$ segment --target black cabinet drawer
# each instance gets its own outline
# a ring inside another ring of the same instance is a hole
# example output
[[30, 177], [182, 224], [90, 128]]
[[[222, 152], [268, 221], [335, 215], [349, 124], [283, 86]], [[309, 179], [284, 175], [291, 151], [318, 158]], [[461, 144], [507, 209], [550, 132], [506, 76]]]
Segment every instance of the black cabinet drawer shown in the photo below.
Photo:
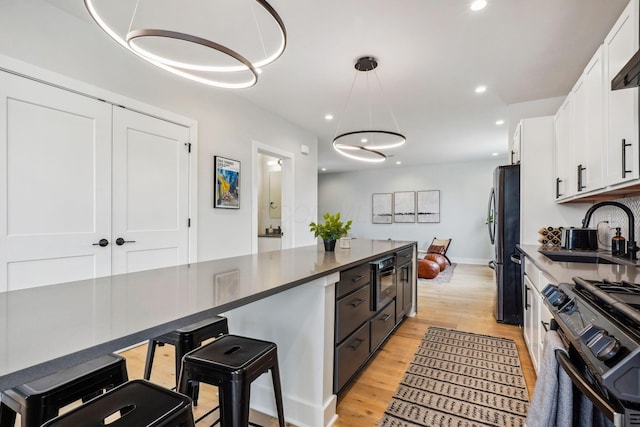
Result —
[[370, 286], [365, 286], [359, 290], [343, 298], [337, 302], [336, 311], [336, 343], [340, 342], [355, 330], [363, 323], [367, 321], [371, 314], [370, 309]]
[[394, 327], [396, 323], [395, 312], [396, 305], [393, 300], [390, 304], [379, 313], [370, 321], [371, 327], [371, 337], [370, 341], [371, 345], [371, 352], [375, 351], [382, 341], [384, 340]]
[[398, 267], [412, 261], [413, 257], [413, 248], [407, 248], [396, 253], [396, 266]]
[[370, 282], [371, 269], [368, 263], [366, 263], [359, 266], [340, 272], [340, 280], [337, 285], [336, 297], [339, 298], [349, 293]]
[[338, 392], [349, 380], [367, 359], [369, 355], [369, 323], [367, 322], [341, 345], [336, 348], [336, 352], [334, 372], [334, 392]]

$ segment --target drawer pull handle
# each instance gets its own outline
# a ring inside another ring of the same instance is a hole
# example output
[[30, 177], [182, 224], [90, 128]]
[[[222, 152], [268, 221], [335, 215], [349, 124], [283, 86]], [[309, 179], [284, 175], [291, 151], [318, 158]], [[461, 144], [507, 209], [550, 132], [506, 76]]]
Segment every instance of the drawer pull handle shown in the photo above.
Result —
[[382, 320], [383, 322], [387, 322], [391, 316], [390, 314], [386, 314], [383, 318], [379, 319]]
[[365, 300], [358, 298], [349, 304], [354, 308], [356, 307], [364, 302]]
[[355, 351], [364, 341], [364, 339], [363, 339], [357, 338], [359, 339], [354, 340], [352, 344], [346, 347], [353, 349]]
[[363, 275], [359, 275], [361, 276], [358, 276], [352, 279], [353, 282], [356, 282], [364, 278], [365, 276]]

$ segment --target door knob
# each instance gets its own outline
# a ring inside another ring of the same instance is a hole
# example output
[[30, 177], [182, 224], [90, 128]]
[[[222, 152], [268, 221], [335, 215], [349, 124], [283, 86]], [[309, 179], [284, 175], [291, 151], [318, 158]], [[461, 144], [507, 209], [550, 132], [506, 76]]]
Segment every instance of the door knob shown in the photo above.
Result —
[[109, 242], [108, 240], [103, 238], [104, 239], [100, 239], [97, 243], [93, 243], [92, 245], [97, 246], [104, 247], [108, 246]]
[[115, 243], [119, 246], [123, 245], [125, 243], [133, 243], [136, 241], [127, 241], [120, 237], [116, 239]]

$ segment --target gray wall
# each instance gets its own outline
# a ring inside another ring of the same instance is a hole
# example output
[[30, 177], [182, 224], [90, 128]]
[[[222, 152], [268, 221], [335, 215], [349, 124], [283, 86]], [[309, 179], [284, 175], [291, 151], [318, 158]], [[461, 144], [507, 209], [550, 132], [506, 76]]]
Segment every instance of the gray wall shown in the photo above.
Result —
[[[318, 181], [318, 215], [319, 219], [325, 212], [341, 212], [343, 219], [353, 219], [351, 237], [418, 241], [418, 248], [425, 248], [433, 237], [453, 238], [448, 254], [454, 262], [473, 263], [483, 264], [492, 259], [493, 248], [490, 244], [485, 223], [489, 192], [492, 185], [493, 169], [502, 163], [503, 159], [494, 159], [488, 161], [404, 167], [371, 171], [320, 174]], [[421, 191], [424, 190], [440, 190], [441, 223], [383, 224], [372, 224], [371, 216], [372, 204], [372, 193], [390, 193], [400, 191]]]

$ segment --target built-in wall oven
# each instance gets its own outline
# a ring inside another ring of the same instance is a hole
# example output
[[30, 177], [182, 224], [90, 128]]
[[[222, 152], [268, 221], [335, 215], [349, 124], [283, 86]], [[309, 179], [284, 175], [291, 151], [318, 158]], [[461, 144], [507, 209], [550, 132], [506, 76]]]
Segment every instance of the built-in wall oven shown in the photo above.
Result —
[[379, 259], [370, 263], [372, 275], [371, 277], [372, 285], [371, 311], [376, 311], [380, 310], [396, 296], [396, 259], [395, 254], [387, 257]]
[[[554, 318], [551, 328], [556, 329], [565, 344], [567, 352], [556, 350], [555, 355], [558, 362], [571, 379], [577, 389], [592, 402], [595, 408], [617, 427], [640, 426], [640, 285], [627, 282], [611, 282], [604, 280], [586, 280], [576, 276], [572, 282], [546, 286], [542, 292], [545, 305], [549, 308]], [[574, 418], [585, 415], [574, 413]]]

